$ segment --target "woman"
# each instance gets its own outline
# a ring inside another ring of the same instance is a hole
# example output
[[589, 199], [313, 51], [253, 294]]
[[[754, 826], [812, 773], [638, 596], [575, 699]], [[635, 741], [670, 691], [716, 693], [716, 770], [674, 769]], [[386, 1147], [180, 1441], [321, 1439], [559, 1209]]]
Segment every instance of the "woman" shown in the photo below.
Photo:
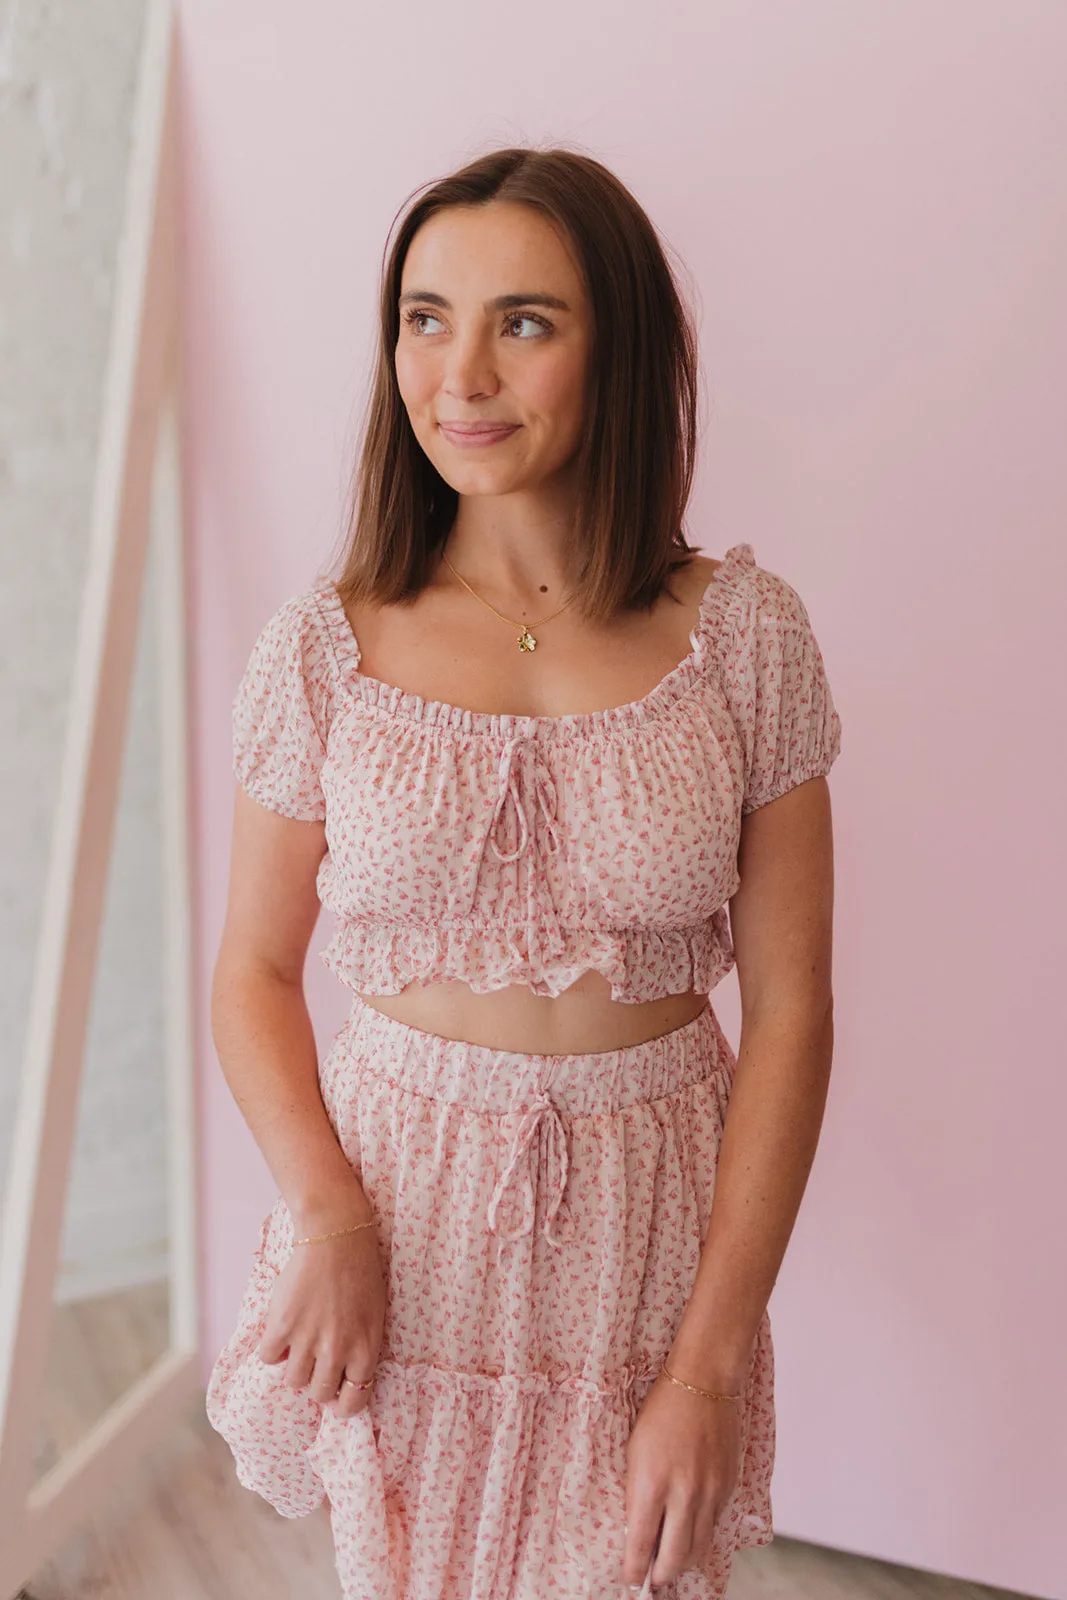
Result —
[[[234, 1450], [240, 1480], [294, 1517], [328, 1500], [342, 1588], [349, 1600], [606, 1600], [657, 1584], [673, 1600], [722, 1600], [734, 1550], [772, 1540], [773, 1353], [766, 1309], [818, 1140], [832, 1051], [830, 770], [841, 733], [818, 645], [799, 595], [737, 543], [719, 561], [696, 554], [681, 532], [695, 450], [696, 350], [691, 326], [653, 226], [627, 190], [601, 164], [568, 151], [508, 149], [485, 156], [422, 192], [400, 222], [382, 274], [381, 341], [343, 572], [289, 599], [260, 632], [234, 706], [236, 805], [229, 907], [214, 979], [212, 1026], [224, 1073], [277, 1181], [280, 1198], [264, 1224], [237, 1329], [213, 1369], [207, 1413]], [[321, 900], [338, 918], [324, 961], [354, 993], [349, 1017], [320, 1066], [302, 991], [303, 963]], [[744, 1011], [737, 1058], [721, 1032], [707, 994], [736, 961]]]

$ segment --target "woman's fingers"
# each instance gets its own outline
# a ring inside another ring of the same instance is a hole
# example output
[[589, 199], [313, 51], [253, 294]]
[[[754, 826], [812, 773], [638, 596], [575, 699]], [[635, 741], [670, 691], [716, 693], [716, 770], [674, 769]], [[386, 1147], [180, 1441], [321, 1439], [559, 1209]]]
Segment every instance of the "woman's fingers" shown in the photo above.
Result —
[[[336, 1400], [333, 1407], [336, 1415], [343, 1419], [359, 1413], [370, 1402], [371, 1389], [359, 1389], [354, 1385], [366, 1381], [358, 1375], [364, 1363], [353, 1358], [342, 1375], [342, 1380]], [[355, 1382], [345, 1382], [344, 1378], [353, 1378]]]
[[280, 1333], [265, 1332], [257, 1349], [260, 1360], [267, 1364], [274, 1364], [285, 1358], [289, 1352], [289, 1337]]
[[703, 1507], [691, 1496], [677, 1496], [660, 1505], [651, 1499], [627, 1512], [627, 1542], [623, 1578], [632, 1589], [640, 1588], [652, 1562], [651, 1583], [655, 1586], [672, 1581], [710, 1554], [717, 1518], [715, 1507]]
[[662, 1516], [662, 1504], [649, 1496], [626, 1508], [627, 1537], [623, 1579], [632, 1587], [639, 1587], [643, 1582], [657, 1545], [657, 1538]]
[[265, 1322], [263, 1334], [257, 1349], [258, 1357], [266, 1364], [275, 1364], [286, 1358], [290, 1354], [291, 1330], [288, 1319], [282, 1316], [279, 1308], [275, 1306], [272, 1299]]
[[706, 1504], [698, 1509], [694, 1518], [692, 1538], [693, 1546], [693, 1561], [700, 1562], [710, 1560], [713, 1552], [715, 1538], [724, 1502], [720, 1499]]
[[687, 1500], [668, 1500], [664, 1512], [664, 1517], [658, 1552], [651, 1576], [652, 1585], [662, 1584], [674, 1579], [684, 1571], [693, 1557], [693, 1536], [694, 1520], [691, 1502]]
[[[372, 1281], [363, 1293], [350, 1274], [330, 1270], [325, 1277], [314, 1275], [315, 1257], [306, 1261], [295, 1254], [286, 1264], [274, 1293], [257, 1352], [264, 1365], [285, 1364], [284, 1382], [289, 1388], [306, 1390], [321, 1406], [329, 1406], [340, 1416], [352, 1416], [368, 1403], [369, 1391], [356, 1387], [373, 1373], [384, 1327], [384, 1283], [379, 1266], [377, 1286]], [[346, 1375], [356, 1379], [355, 1383], [342, 1383]], [[359, 1349], [351, 1348], [353, 1337], [358, 1339]], [[368, 1309], [374, 1313], [367, 1324]]]
[[375, 1353], [365, 1345], [358, 1348], [350, 1349], [341, 1367], [339, 1391], [332, 1405], [336, 1414], [343, 1418], [356, 1414], [366, 1406], [370, 1398], [370, 1390], [357, 1387], [373, 1377], [377, 1358]]
[[300, 1344], [291, 1346], [284, 1379], [286, 1386], [295, 1389], [305, 1388], [311, 1380], [314, 1364], [314, 1353]]
[[317, 1356], [308, 1386], [313, 1398], [323, 1405], [331, 1403], [337, 1396], [344, 1370], [344, 1362], [342, 1357], [320, 1352]]

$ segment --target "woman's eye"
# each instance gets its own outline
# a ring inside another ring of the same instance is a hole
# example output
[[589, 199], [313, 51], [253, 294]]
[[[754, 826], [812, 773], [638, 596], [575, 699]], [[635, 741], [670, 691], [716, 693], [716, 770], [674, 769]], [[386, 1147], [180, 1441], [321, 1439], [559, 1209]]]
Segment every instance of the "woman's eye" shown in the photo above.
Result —
[[527, 313], [519, 313], [507, 318], [507, 326], [520, 325], [524, 323], [530, 324], [534, 331], [532, 335], [528, 335], [525, 337], [536, 337], [548, 331], [550, 326], [545, 319]]
[[416, 311], [412, 310], [405, 314], [405, 320], [418, 334], [427, 331], [417, 325], [428, 321], [435, 322], [440, 320], [434, 314], [424, 311]]
[[[545, 319], [531, 313], [515, 313], [506, 318], [504, 325], [510, 336], [525, 339], [541, 337], [551, 331], [551, 324]], [[412, 309], [404, 312], [404, 322], [415, 334], [420, 336], [437, 332], [443, 327], [441, 319], [429, 311]], [[437, 328], [425, 326], [428, 324], [437, 324]], [[521, 331], [524, 327], [529, 331]]]

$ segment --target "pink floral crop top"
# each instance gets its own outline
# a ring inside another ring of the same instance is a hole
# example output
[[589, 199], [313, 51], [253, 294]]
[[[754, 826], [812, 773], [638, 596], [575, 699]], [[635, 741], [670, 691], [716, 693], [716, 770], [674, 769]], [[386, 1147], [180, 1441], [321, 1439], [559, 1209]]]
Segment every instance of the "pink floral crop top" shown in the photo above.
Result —
[[233, 705], [234, 772], [254, 799], [289, 818], [324, 821], [327, 846], [316, 880], [320, 901], [336, 918], [335, 933], [320, 958], [351, 989], [369, 994], [397, 994], [411, 981], [463, 980], [478, 993], [521, 982], [540, 995], [557, 996], [590, 968], [609, 979], [613, 1000], [636, 1003], [688, 990], [706, 994], [735, 964], [726, 903], [741, 884], [737, 862], [741, 818], [807, 779], [827, 773], [840, 751], [840, 722], [805, 606], [788, 582], [756, 564], [752, 546], [743, 542], [729, 549], [704, 593], [689, 655], [641, 699], [609, 709], [554, 717], [478, 712], [430, 700], [359, 673], [360, 649], [332, 580], [324, 579], [284, 603], [259, 633]]

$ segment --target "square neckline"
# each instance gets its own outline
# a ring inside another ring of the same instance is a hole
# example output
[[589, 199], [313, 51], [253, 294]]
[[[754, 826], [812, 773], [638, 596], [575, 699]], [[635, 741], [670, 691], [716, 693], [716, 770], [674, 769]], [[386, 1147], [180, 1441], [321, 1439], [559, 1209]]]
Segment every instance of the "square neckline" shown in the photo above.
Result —
[[333, 578], [321, 577], [312, 590], [331, 635], [339, 679], [350, 702], [388, 719], [399, 718], [412, 723], [471, 734], [510, 737], [529, 737], [618, 731], [650, 722], [689, 691], [701, 675], [708, 651], [710, 619], [720, 593], [729, 591], [734, 566], [755, 567], [752, 544], [744, 542], [731, 546], [721, 558], [700, 599], [697, 620], [689, 635], [691, 650], [643, 696], [612, 707], [557, 715], [480, 711], [429, 698], [358, 671], [362, 652]]

